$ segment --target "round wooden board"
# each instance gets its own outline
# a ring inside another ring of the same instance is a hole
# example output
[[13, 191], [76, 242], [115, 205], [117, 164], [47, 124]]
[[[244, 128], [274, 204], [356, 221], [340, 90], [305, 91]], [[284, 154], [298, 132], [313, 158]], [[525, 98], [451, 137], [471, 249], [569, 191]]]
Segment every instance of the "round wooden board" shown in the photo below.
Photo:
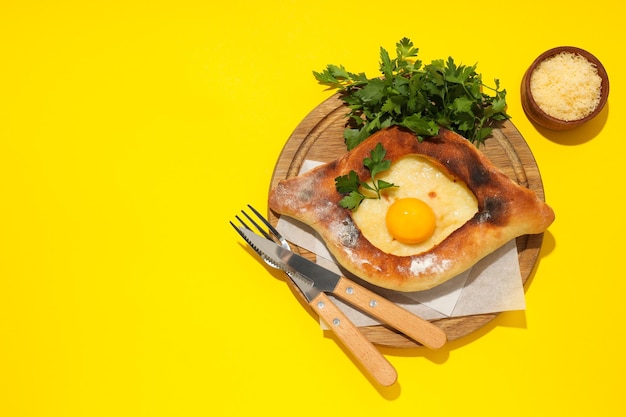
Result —
[[[347, 110], [337, 93], [323, 102], [307, 115], [294, 131], [286, 143], [277, 161], [271, 181], [271, 188], [275, 187], [280, 180], [297, 176], [304, 161], [308, 159], [323, 162], [330, 162], [346, 152], [343, 134], [345, 126]], [[544, 199], [543, 185], [536, 162], [527, 144], [521, 134], [510, 121], [506, 121], [499, 127], [494, 130], [492, 136], [479, 148], [488, 158], [506, 174], [520, 184], [533, 190], [540, 198]], [[449, 340], [455, 340], [481, 328], [498, 315], [494, 313], [435, 320], [434, 323], [445, 331]], [[518, 256], [523, 284], [527, 281], [537, 261], [542, 243], [543, 234], [537, 235], [525, 235], [517, 238]], [[399, 348], [405, 348], [422, 346], [402, 335], [384, 326], [369, 326], [360, 328], [369, 340], [378, 345]], [[278, 219], [274, 213], [270, 211], [268, 217], [275, 226]], [[313, 259], [314, 255], [296, 247], [299, 252]], [[307, 305], [300, 293], [292, 287], [296, 295]]]

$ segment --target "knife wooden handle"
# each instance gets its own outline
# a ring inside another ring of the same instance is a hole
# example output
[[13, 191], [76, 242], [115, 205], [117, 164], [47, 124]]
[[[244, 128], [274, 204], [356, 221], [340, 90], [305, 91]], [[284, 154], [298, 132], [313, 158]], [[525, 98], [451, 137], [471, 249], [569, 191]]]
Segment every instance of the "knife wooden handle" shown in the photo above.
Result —
[[391, 386], [397, 379], [397, 373], [395, 369], [381, 353], [376, 348], [329, 298], [323, 291], [308, 304], [310, 305], [347, 348], [351, 351], [354, 356], [379, 383], [384, 386]]
[[447, 341], [446, 333], [441, 329], [428, 321], [416, 315], [373, 292], [359, 285], [354, 282], [342, 277], [332, 293], [372, 316], [400, 331], [407, 336], [429, 348], [435, 349], [444, 345]]

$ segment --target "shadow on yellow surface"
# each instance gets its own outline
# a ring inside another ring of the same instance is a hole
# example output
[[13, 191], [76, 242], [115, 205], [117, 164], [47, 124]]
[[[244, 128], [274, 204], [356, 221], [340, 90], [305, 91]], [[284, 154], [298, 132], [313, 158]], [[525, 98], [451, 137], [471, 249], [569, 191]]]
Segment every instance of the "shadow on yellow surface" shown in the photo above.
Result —
[[580, 126], [569, 130], [564, 130], [560, 131], [548, 129], [538, 125], [533, 125], [537, 130], [537, 132], [552, 142], [562, 145], [573, 146], [585, 143], [593, 139], [599, 135], [604, 127], [608, 118], [610, 103], [607, 102], [603, 110], [595, 118]]

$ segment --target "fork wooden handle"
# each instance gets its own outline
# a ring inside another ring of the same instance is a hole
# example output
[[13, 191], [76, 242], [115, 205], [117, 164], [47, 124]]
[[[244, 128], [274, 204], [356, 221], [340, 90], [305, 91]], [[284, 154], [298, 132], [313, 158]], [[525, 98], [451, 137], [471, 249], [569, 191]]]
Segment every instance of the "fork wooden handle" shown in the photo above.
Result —
[[383, 386], [391, 386], [397, 379], [397, 373], [395, 369], [382, 354], [358, 329], [332, 301], [328, 297], [325, 293], [321, 292], [318, 296], [313, 299], [309, 304], [318, 314], [327, 325], [369, 373], [375, 379]]
[[407, 336], [427, 347], [435, 349], [444, 345], [447, 341], [446, 333], [441, 329], [428, 321], [411, 313], [407, 310], [397, 305], [375, 293], [359, 285], [354, 282], [342, 277], [333, 292], [333, 294], [343, 299], [363, 311], [398, 330]]

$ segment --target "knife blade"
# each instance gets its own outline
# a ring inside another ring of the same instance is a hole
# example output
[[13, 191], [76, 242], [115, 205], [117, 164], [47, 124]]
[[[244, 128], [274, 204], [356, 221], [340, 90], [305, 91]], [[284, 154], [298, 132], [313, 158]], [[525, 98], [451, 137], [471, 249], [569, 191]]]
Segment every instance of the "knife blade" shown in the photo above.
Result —
[[255, 246], [272, 262], [281, 269], [287, 272], [297, 273], [302, 278], [292, 280], [304, 295], [309, 303], [321, 294], [328, 293], [335, 295], [366, 313], [389, 325], [416, 341], [429, 348], [435, 349], [444, 345], [447, 341], [447, 334], [437, 326], [358, 284], [264, 238], [246, 229], [242, 230], [249, 242]]

